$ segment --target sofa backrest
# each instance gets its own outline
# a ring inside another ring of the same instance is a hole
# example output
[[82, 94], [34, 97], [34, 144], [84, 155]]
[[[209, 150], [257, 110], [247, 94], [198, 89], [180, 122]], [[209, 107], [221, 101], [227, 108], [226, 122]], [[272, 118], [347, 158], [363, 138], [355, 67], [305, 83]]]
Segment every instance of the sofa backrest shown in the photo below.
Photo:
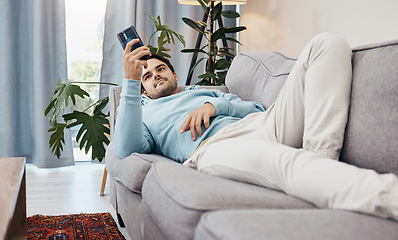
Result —
[[[343, 147], [340, 160], [363, 168], [373, 169], [381, 173], [391, 172], [398, 175], [398, 40], [390, 42], [365, 46], [353, 49], [353, 79], [351, 103]], [[252, 100], [259, 101], [267, 108], [274, 102], [280, 89], [283, 85], [296, 60], [284, 56], [278, 53], [260, 52], [247, 52], [238, 54], [235, 58], [227, 75], [226, 84], [230, 92], [239, 96], [244, 100]]]
[[246, 101], [259, 101], [266, 109], [276, 100], [277, 96], [296, 60], [275, 52], [243, 52], [245, 53], [240, 53], [235, 57], [227, 74], [225, 83], [230, 92], [238, 96]]
[[342, 161], [364, 168], [370, 168], [382, 173], [391, 172], [398, 175], [398, 40], [390, 42], [365, 46], [353, 49], [353, 78], [350, 110], [341, 157]]

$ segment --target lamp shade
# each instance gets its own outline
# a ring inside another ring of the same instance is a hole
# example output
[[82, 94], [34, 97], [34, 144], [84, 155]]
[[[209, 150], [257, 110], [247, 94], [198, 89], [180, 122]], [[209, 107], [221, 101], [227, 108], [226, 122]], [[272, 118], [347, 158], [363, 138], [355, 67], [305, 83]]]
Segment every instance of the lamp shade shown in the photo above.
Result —
[[[222, 2], [223, 5], [233, 5], [244, 4], [248, 1], [246, 0], [219, 0], [214, 2], [217, 4], [218, 2]], [[199, 2], [195, 0], [178, 0], [179, 5], [180, 4], [195, 5], [199, 5]]]

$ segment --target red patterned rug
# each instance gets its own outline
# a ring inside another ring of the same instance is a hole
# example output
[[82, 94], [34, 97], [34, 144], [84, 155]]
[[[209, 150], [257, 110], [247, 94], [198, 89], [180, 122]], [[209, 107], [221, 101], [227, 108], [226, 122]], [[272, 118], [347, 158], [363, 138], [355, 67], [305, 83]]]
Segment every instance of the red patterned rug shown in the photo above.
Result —
[[67, 215], [53, 216], [35, 215], [27, 218], [27, 239], [35, 239], [62, 240], [66, 239], [71, 240], [80, 240], [99, 239], [97, 240], [108, 239], [123, 240], [125, 239], [118, 229], [116, 224], [110, 213], [100, 213], [96, 214], [79, 214]]

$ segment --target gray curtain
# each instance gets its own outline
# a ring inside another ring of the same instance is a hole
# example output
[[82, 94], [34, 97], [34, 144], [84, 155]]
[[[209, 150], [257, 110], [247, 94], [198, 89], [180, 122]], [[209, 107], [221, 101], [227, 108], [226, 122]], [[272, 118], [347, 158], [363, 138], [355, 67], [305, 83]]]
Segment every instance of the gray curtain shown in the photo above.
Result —
[[[145, 45], [154, 30], [154, 27], [151, 20], [145, 13], [156, 18], [159, 14], [163, 24], [169, 24], [171, 28], [185, 37], [186, 44], [186, 48], [194, 48], [197, 37], [197, 32], [190, 28], [182, 21], [182, 17], [187, 17], [194, 20], [202, 20], [203, 16], [203, 12], [201, 6], [194, 6], [178, 4], [178, 0], [108, 0], [105, 17], [105, 27], [103, 53], [103, 58], [101, 74], [101, 81], [116, 83], [121, 85], [124, 74], [122, 63], [122, 59], [123, 51], [120, 44], [117, 39], [116, 34], [130, 26], [134, 25], [143, 41]], [[184, 53], [179, 52], [184, 48], [179, 42], [174, 46], [170, 46], [172, 59], [170, 60], [174, 67], [179, 78], [179, 85], [184, 85], [189, 70], [189, 66], [192, 58], [192, 54]], [[101, 85], [100, 96], [107, 96], [109, 92], [109, 86]], [[193, 84], [198, 81], [197, 76], [203, 73], [198, 70], [195, 70], [191, 83]], [[235, 26], [235, 20], [231, 21], [224, 21], [224, 26]], [[235, 9], [235, 7], [228, 6], [228, 9]], [[204, 68], [202, 64], [197, 69]]]
[[66, 144], [60, 160], [54, 157], [48, 144], [50, 133], [46, 132], [50, 127], [48, 118], [43, 113], [49, 102], [59, 78], [67, 79], [65, 23], [65, 5], [64, 0], [37, 0], [33, 1], [13, 0], [0, 0], [0, 87], [1, 91], [0, 98], [0, 137], [0, 157], [26, 157], [28, 162], [40, 167], [56, 167], [73, 165], [74, 161], [70, 133], [66, 132], [65, 138]]

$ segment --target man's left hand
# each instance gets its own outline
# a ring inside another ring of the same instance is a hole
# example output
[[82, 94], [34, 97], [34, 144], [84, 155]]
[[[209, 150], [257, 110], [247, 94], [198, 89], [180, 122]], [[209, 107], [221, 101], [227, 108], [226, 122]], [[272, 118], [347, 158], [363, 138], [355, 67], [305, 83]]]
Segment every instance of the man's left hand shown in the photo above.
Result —
[[210, 126], [210, 118], [216, 115], [216, 111], [215, 107], [212, 104], [207, 102], [208, 103], [206, 103], [189, 114], [187, 118], [181, 128], [180, 133], [182, 133], [188, 130], [190, 130], [192, 139], [194, 142], [196, 139], [196, 131], [199, 137], [203, 136], [202, 129], [202, 121], [204, 124], [207, 130]]

